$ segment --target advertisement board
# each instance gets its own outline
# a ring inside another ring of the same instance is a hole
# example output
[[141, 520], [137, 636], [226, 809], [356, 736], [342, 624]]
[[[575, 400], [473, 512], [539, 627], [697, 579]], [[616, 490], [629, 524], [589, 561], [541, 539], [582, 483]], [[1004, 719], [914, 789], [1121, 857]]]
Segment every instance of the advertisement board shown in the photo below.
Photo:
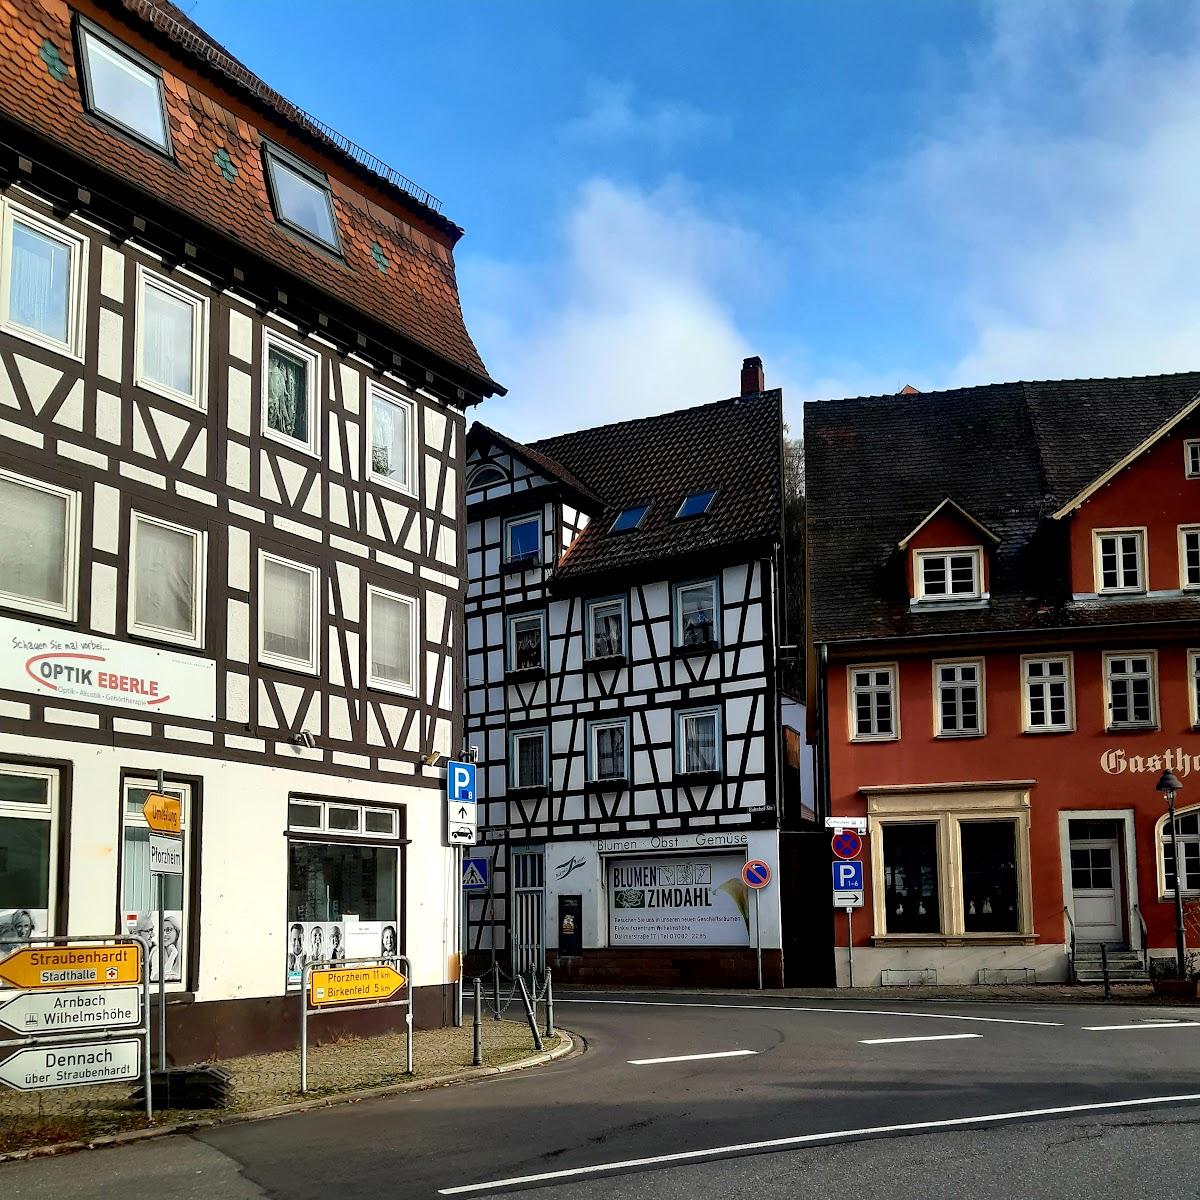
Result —
[[610, 860], [607, 871], [610, 946], [750, 946], [750, 926], [747, 889], [741, 877], [743, 855], [714, 855], [699, 857], [669, 856]]
[[148, 713], [215, 720], [216, 675], [215, 662], [205, 657], [114, 640], [0, 617], [0, 688], [32, 694], [51, 700], [66, 700], [141, 710]]

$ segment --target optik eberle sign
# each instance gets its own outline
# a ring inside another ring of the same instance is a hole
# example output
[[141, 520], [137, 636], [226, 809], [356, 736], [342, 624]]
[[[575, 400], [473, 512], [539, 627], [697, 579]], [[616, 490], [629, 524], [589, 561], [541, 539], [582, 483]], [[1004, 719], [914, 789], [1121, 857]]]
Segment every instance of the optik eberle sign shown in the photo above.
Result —
[[140, 710], [151, 713], [209, 720], [215, 719], [216, 673], [214, 661], [203, 657], [104, 638], [0, 617], [0, 688], [38, 695], [45, 699], [73, 701]]

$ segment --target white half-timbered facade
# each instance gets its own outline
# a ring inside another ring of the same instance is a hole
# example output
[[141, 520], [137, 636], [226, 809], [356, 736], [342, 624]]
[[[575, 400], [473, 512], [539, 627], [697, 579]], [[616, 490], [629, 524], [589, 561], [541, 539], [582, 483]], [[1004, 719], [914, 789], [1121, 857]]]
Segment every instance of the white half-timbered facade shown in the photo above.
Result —
[[758, 936], [767, 954], [768, 978], [779, 975], [779, 888], [764, 893], [758, 916], [739, 873], [748, 857], [779, 864], [781, 716], [776, 666], [781, 634], [781, 396], [763, 389], [759, 365], [745, 394], [715, 404], [521, 445], [477, 423], [467, 435], [468, 596], [466, 611], [467, 736], [479, 762], [479, 785], [491, 861], [491, 893], [471, 899], [468, 941], [477, 962], [493, 952], [521, 970], [552, 961], [567, 978], [684, 981], [753, 979]]
[[[168, 4], [131, 5], [123, 20], [89, 5], [54, 18], [34, 0], [18, 5], [17, 34], [43, 53], [0, 68], [0, 748], [0, 956], [31, 935], [139, 931], [155, 939], [160, 906], [164, 932], [150, 959], [170, 990], [173, 1060], [295, 1041], [290, 1005], [306, 957], [392, 951], [412, 958], [420, 1020], [439, 1022], [447, 1010], [455, 897], [451, 851], [442, 847], [443, 762], [461, 743], [462, 612], [465, 558], [462, 483], [466, 403], [495, 391], [460, 323], [450, 250], [459, 232], [430, 206], [303, 127], [286, 103], [213, 46], [193, 53], [196, 28]], [[160, 777], [184, 805], [184, 876], [167, 881], [161, 906], [151, 885], [143, 802]], [[157, 94], [162, 111], [106, 110], [105, 73], [83, 88], [96, 47]], [[422, 273], [434, 280], [419, 329], [400, 310]], [[43, 125], [23, 120], [21, 71]], [[166, 168], [184, 177], [172, 194], [158, 179]]]

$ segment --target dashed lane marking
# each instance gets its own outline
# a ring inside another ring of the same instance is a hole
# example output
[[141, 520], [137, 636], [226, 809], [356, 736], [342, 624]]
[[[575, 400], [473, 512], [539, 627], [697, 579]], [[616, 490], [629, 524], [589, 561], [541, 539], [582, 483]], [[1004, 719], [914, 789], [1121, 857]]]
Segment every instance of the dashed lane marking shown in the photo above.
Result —
[[860, 1044], [873, 1045], [883, 1045], [901, 1043], [945, 1041], [953, 1040], [974, 1039], [979, 1038], [983, 1035], [971, 1033], [960, 1033], [956, 1034], [902, 1037], [870, 1039], [860, 1039]]
[[757, 1051], [742, 1049], [729, 1051], [704, 1053], [633, 1060], [627, 1060], [630, 1065], [650, 1065], [711, 1059], [718, 1059], [752, 1055], [757, 1055]]
[[734, 1156], [747, 1153], [780, 1150], [825, 1142], [862, 1139], [883, 1135], [912, 1133], [993, 1123], [1005, 1123], [1047, 1117], [1062, 1117], [1085, 1113], [1200, 1102], [1200, 1093], [1196, 1093], [1044, 1108], [920, 1122], [824, 1132], [611, 1162], [439, 1189], [440, 1195], [459, 1195], [530, 1184], [540, 1184], [555, 1180], [691, 1161]]
[[960, 1015], [954, 1014], [808, 1006], [776, 1005], [719, 1004], [710, 1002], [646, 1001], [606, 999], [556, 998], [556, 1004], [607, 1005], [683, 1008], [716, 1008], [733, 1010], [822, 1013], [902, 1017], [1031, 1026], [1062, 1027], [1064, 1022]]
[[1093, 1026], [1082, 1027], [1086, 1031], [1132, 1031], [1149, 1029], [1186, 1028], [1200, 1026], [1200, 1022], [1192, 1021], [1147, 1021], [1142, 1023], [1132, 1024]]

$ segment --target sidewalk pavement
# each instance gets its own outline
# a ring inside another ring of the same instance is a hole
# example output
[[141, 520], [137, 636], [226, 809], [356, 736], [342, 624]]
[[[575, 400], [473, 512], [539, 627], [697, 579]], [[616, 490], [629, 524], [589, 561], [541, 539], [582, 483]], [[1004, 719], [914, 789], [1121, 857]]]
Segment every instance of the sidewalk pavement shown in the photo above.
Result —
[[131, 1085], [110, 1085], [25, 1093], [0, 1089], [0, 1162], [54, 1149], [80, 1148], [231, 1121], [253, 1119], [352, 1099], [450, 1083], [535, 1065], [567, 1054], [576, 1046], [569, 1034], [543, 1035], [544, 1052], [536, 1054], [527, 1022], [484, 1020], [481, 1029], [483, 1068], [472, 1068], [472, 1029], [469, 1019], [462, 1027], [414, 1031], [414, 1076], [404, 1074], [405, 1040], [403, 1031], [365, 1038], [352, 1038], [309, 1048], [307, 1094], [299, 1095], [298, 1050], [221, 1061], [217, 1065], [231, 1074], [232, 1094], [228, 1108], [195, 1110], [172, 1109], [156, 1112], [153, 1127], [148, 1127], [143, 1113], [130, 1102]]

